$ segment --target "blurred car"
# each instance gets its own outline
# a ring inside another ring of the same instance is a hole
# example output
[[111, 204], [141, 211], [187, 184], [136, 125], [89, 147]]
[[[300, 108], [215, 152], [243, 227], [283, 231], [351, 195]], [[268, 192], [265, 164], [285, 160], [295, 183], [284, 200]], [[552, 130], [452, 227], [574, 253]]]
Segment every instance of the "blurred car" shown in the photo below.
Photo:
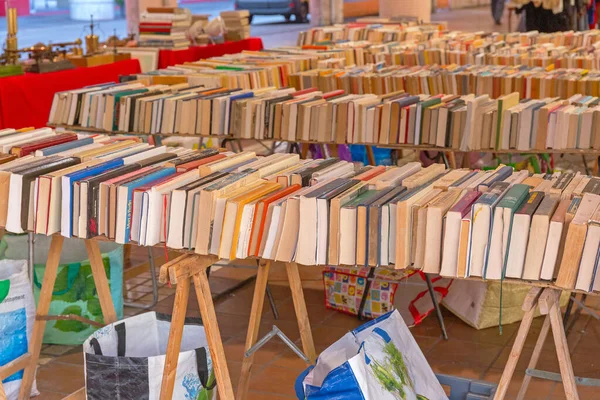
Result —
[[307, 0], [235, 0], [234, 7], [237, 10], [248, 10], [250, 14], [249, 21], [252, 22], [253, 15], [283, 15], [288, 23], [291, 19], [294, 14], [296, 22], [300, 22], [304, 23], [308, 22], [309, 5]]

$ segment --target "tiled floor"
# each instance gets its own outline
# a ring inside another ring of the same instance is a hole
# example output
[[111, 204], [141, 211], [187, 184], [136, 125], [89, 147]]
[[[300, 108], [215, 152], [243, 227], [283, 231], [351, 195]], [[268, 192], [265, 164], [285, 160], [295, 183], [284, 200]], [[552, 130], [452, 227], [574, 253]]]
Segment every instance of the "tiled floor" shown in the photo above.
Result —
[[[445, 310], [443, 310], [450, 340], [442, 339], [436, 319], [432, 316], [411, 331], [435, 372], [498, 383], [519, 324], [505, 325], [501, 336], [496, 328], [476, 331]], [[246, 268], [222, 268], [213, 272], [210, 281], [216, 301], [216, 311], [234, 388], [239, 377], [253, 290], [253, 281], [231, 294], [219, 297], [225, 290], [253, 275], [254, 270]], [[257, 353], [251, 381], [250, 399], [294, 399], [293, 383], [299, 374], [307, 365], [275, 338]], [[83, 386], [83, 361], [80, 347], [46, 346], [43, 350], [43, 359], [38, 372], [38, 386], [42, 394], [38, 400], [59, 399]], [[304, 289], [316, 348], [318, 353], [361, 323], [356, 319], [324, 308], [322, 290]], [[585, 313], [580, 316], [568, 337], [576, 375], [600, 378], [600, 366], [596, 358], [600, 347], [600, 323]], [[280, 317], [277, 321], [266, 301], [259, 336], [265, 335], [274, 323], [300, 346], [300, 341], [290, 292], [274, 272], [271, 287]], [[125, 284], [128, 300], [148, 303], [152, 300], [150, 274], [146, 272], [135, 278], [128, 279]], [[528, 392], [527, 399], [559, 400], [564, 398], [561, 384], [534, 380]], [[509, 399], [515, 399], [536, 339], [531, 336], [528, 340], [509, 390]], [[159, 302], [154, 310], [168, 313], [172, 311], [174, 289], [162, 285], [159, 290]], [[559, 371], [550, 336], [538, 367], [555, 372]], [[303, 272], [308, 287], [318, 287], [319, 270], [306, 268]], [[599, 398], [597, 389], [580, 387], [580, 399]], [[191, 296], [187, 316], [200, 316], [195, 296]], [[538, 332], [544, 319], [538, 317], [533, 324], [533, 331]], [[137, 314], [141, 310], [125, 307], [126, 316]], [[145, 254], [133, 251], [132, 260], [142, 260]], [[600, 308], [596, 298], [588, 298], [588, 304], [596, 308]]]

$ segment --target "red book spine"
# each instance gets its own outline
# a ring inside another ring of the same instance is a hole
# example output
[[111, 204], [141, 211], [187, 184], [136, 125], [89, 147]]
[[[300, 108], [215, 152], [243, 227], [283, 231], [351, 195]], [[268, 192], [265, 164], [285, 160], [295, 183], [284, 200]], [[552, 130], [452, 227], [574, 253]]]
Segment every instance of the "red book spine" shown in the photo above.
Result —
[[171, 32], [171, 28], [167, 27], [166, 28], [158, 27], [145, 27], [147, 28], [140, 27], [139, 29], [140, 33], [158, 33], [156, 34], [165, 33], [170, 34]]
[[38, 150], [69, 142], [77, 140], [77, 135], [60, 135], [51, 139], [55, 139], [46, 142], [42, 142], [21, 147], [20, 157], [28, 155]]

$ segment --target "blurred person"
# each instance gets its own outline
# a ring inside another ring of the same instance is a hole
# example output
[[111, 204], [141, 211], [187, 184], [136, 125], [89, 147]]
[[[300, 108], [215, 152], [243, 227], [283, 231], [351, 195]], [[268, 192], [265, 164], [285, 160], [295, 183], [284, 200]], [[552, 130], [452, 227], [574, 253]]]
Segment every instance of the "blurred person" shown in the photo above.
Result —
[[491, 5], [492, 15], [494, 19], [496, 25], [501, 25], [501, 22], [504, 10], [505, 0], [491, 0]]

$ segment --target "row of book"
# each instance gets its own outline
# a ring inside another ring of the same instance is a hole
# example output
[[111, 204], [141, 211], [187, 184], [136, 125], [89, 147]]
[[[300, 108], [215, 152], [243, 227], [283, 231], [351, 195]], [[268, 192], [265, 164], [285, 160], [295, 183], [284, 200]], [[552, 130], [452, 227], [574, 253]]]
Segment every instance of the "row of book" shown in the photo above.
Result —
[[436, 23], [420, 23], [416, 21], [405, 21], [392, 24], [383, 24], [377, 23], [373, 24], [365, 23], [340, 24], [326, 27], [316, 27], [299, 33], [297, 40], [297, 46], [344, 41], [354, 41], [367, 40], [375, 43], [390, 42], [413, 40], [422, 41], [440, 36], [444, 24]]
[[598, 49], [600, 31], [596, 30], [576, 32], [559, 32], [555, 34], [540, 33], [536, 31], [509, 34], [474, 32], [427, 30], [422, 27], [412, 27], [409, 35], [403, 26], [369, 24], [350, 24], [316, 28], [310, 31], [300, 33], [297, 42], [298, 47], [317, 49], [334, 49], [342, 46], [361, 47], [361, 57], [357, 57], [357, 66], [365, 60], [373, 60], [372, 55], [386, 55], [387, 64], [402, 65], [458, 64], [463, 65], [473, 64], [486, 65], [518, 65], [546, 67], [552, 65], [558, 68], [600, 68], [600, 53]]
[[189, 10], [181, 8], [159, 7], [150, 7], [140, 14], [138, 47], [147, 47], [172, 48], [176, 49], [188, 47], [190, 43], [187, 37], [187, 32], [191, 25], [191, 14]]
[[399, 167], [363, 167], [356, 170], [355, 164], [333, 158], [324, 160], [300, 160], [297, 154], [277, 154], [258, 158], [253, 152], [231, 153], [210, 149], [199, 151], [151, 146], [128, 139], [117, 141], [98, 136], [71, 141], [99, 141], [92, 150], [56, 150], [63, 144], [42, 148], [42, 152], [0, 161], [0, 225], [13, 233], [32, 232], [84, 238], [104, 236], [119, 243], [133, 242], [148, 246], [163, 243], [171, 249], [185, 249], [230, 260], [251, 257], [310, 265], [349, 265], [412, 268], [451, 277], [509, 278], [556, 281], [557, 286], [588, 291], [600, 289], [597, 276], [600, 218], [600, 179], [573, 173], [534, 175], [502, 165], [492, 171], [447, 170], [440, 163], [425, 168], [415, 162]]
[[600, 71], [579, 69], [559, 69], [550, 71], [540, 68], [492, 66], [459, 66], [455, 65], [439, 66], [418, 66], [414, 67], [396, 66], [385, 67], [381, 64], [350, 68], [321, 68], [303, 71], [288, 76], [288, 83], [296, 88], [317, 87], [322, 90], [332, 90], [343, 89], [351, 93], [362, 94], [367, 93], [384, 94], [393, 91], [403, 90], [414, 95], [423, 94], [440, 94], [444, 93], [464, 95], [472, 93], [477, 94], [489, 94], [494, 98], [517, 91], [529, 98], [538, 99], [548, 97], [557, 97], [565, 99], [579, 93], [594, 96], [600, 95]]
[[192, 86], [188, 84], [147, 86], [140, 82], [128, 82], [120, 84], [94, 86], [56, 94], [48, 123], [75, 128], [79, 126], [109, 132], [186, 135], [225, 136], [246, 139], [300, 141], [331, 143], [359, 143], [389, 145], [421, 145], [466, 151], [479, 150], [511, 150], [518, 151], [539, 150], [600, 150], [600, 97], [576, 95], [566, 100], [547, 98], [541, 100], [522, 98], [515, 92], [495, 100], [486, 95], [424, 95], [416, 96], [400, 91], [379, 96], [374, 94], [352, 95], [340, 90], [325, 92], [312, 88], [297, 91], [293, 88], [248, 90]]

